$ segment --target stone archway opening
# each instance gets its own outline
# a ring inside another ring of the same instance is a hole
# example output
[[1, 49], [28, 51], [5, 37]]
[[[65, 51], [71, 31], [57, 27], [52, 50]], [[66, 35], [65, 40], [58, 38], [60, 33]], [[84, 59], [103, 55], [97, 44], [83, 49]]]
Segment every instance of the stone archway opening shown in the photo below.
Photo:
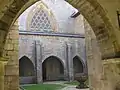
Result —
[[19, 74], [20, 80], [20, 84], [28, 84], [35, 83], [35, 78], [34, 65], [33, 64], [28, 57], [24, 56], [21, 58], [20, 57], [19, 64]]
[[55, 81], [64, 80], [64, 68], [63, 64], [60, 59], [54, 56], [51, 56], [46, 59], [45, 60], [42, 65], [43, 79], [43, 81]]
[[[115, 58], [117, 54], [118, 56], [120, 49], [119, 51], [118, 40], [116, 38], [117, 35], [119, 36], [119, 33], [115, 35], [115, 30], [111, 24], [110, 20], [112, 19], [106, 16], [109, 15], [114, 16], [116, 15], [111, 15], [111, 14], [107, 7], [104, 7], [105, 5], [108, 6], [109, 4], [110, 3], [101, 5], [102, 4], [96, 1], [98, 0], [66, 0], [71, 2], [69, 3], [74, 5], [72, 6], [77, 6], [75, 7], [81, 10], [81, 12], [89, 22], [92, 27], [94, 32], [96, 32], [95, 35], [96, 35], [98, 40], [100, 44], [102, 55], [105, 58]], [[1, 41], [0, 46], [1, 50], [0, 51], [0, 56], [7, 51], [7, 48], [5, 52], [3, 50], [4, 45], [6, 40], [8, 39], [9, 41], [9, 38], [4, 39], [6, 37], [8, 32], [8, 28], [9, 28], [13, 20], [14, 23], [14, 21], [20, 14], [21, 13], [28, 7], [36, 2], [38, 0], [25, 0], [27, 1], [22, 0], [14, 1], [16, 0], [8, 1], [10, 0], [1, 2], [1, 7], [4, 7], [0, 10], [1, 12], [0, 20], [0, 24], [1, 32], [0, 30], [1, 35], [0, 37]], [[6, 78], [7, 81], [10, 77], [13, 85], [13, 83], [16, 83], [18, 82], [18, 77], [17, 79], [18, 73], [17, 75], [16, 72], [11, 74], [14, 76], [6, 75], [5, 79]], [[9, 60], [10, 66], [9, 64], [6, 66], [8, 71], [10, 71], [9, 68], [13, 68], [13, 70], [16, 70], [18, 68], [15, 68], [16, 62], [15, 64], [11, 64], [12, 59], [10, 57]], [[12, 85], [10, 84], [11, 88], [6, 90], [14, 89], [19, 85], [14, 85], [12, 89]], [[9, 46], [13, 46], [12, 45], [10, 41], [8, 42], [5, 43], [8, 44], [9, 44]], [[113, 4], [115, 6], [114, 2], [113, 1], [112, 5], [110, 4], [111, 8]], [[6, 54], [2, 56], [5, 57], [6, 55], [8, 56], [10, 55]], [[107, 12], [108, 10], [108, 13], [104, 11], [104, 8]], [[7, 87], [8, 87], [8, 84], [4, 85]], [[14, 78], [16, 78], [16, 82], [15, 82]], [[112, 81], [109, 82], [112, 84]], [[109, 90], [111, 89], [107, 89], [105, 90]], [[92, 78], [91, 83], [93, 80]], [[114, 10], [116, 9], [111, 9]], [[92, 85], [95, 86], [97, 85]], [[8, 43], [10, 42], [10, 44]], [[7, 82], [9, 83], [11, 82]]]
[[75, 56], [73, 59], [73, 65], [74, 77], [75, 79], [76, 74], [79, 74], [84, 73], [84, 68], [83, 64], [78, 56]]

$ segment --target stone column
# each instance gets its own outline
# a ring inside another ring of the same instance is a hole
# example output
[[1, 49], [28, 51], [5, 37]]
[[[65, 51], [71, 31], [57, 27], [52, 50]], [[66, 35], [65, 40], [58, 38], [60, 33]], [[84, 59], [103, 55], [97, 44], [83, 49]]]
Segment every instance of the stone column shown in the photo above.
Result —
[[67, 44], [68, 50], [68, 66], [69, 76], [69, 80], [70, 82], [74, 80], [73, 69], [73, 65], [72, 52], [72, 48], [70, 44]]
[[86, 46], [87, 60], [88, 70], [89, 82], [90, 90], [107, 90], [103, 88], [103, 82], [102, 77], [103, 73], [102, 68], [102, 62], [101, 55], [97, 41], [93, 31], [92, 30], [88, 23], [85, 21], [85, 36]]
[[0, 90], [4, 90], [4, 77], [5, 71], [5, 67], [4, 67], [7, 62], [7, 59], [1, 58], [0, 59]]
[[36, 40], [35, 43], [35, 52], [37, 53], [35, 53], [36, 67], [36, 72], [37, 76], [36, 74], [37, 82], [37, 83], [41, 83], [42, 81], [42, 47], [40, 41]]
[[69, 69], [68, 64], [68, 52], [67, 43], [65, 43], [64, 47], [65, 59], [65, 63], [66, 61], [65, 66], [64, 73], [66, 81], [67, 80], [69, 80], [69, 75], [68, 71], [69, 73], [68, 67]]
[[4, 90], [4, 65], [0, 60], [0, 90]]
[[19, 47], [18, 49], [19, 40], [18, 21], [16, 21], [11, 27], [9, 30], [8, 34], [7, 34], [5, 43], [2, 55], [2, 57], [8, 58], [8, 62], [5, 66], [5, 70], [4, 81], [4, 90], [19, 90], [19, 64], [18, 55]]

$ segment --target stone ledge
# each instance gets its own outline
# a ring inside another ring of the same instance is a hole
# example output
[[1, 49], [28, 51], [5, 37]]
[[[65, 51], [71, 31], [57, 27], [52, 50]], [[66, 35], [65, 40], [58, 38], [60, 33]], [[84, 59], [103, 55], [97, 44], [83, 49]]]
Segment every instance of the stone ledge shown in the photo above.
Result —
[[106, 64], [111, 64], [120, 63], [120, 58], [115, 58], [111, 59], [105, 59], [103, 62], [104, 66]]

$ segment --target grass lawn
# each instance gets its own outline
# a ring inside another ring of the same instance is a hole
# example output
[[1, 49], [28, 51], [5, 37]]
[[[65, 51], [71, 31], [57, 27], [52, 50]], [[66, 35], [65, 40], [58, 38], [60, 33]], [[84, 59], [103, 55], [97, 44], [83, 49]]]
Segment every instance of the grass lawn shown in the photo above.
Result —
[[75, 81], [71, 81], [73, 82], [67, 82], [63, 84], [75, 85], [79, 85], [79, 82]]
[[27, 90], [57, 90], [65, 87], [65, 86], [54, 84], [36, 84], [38, 85], [25, 86], [22, 87], [25, 88]]
[[[77, 81], [73, 81], [71, 82], [67, 82], [63, 84], [73, 85], [77, 85], [75, 86], [79, 85], [79, 82]], [[87, 79], [85, 82], [85, 83], [88, 87], [89, 86], [88, 81]]]

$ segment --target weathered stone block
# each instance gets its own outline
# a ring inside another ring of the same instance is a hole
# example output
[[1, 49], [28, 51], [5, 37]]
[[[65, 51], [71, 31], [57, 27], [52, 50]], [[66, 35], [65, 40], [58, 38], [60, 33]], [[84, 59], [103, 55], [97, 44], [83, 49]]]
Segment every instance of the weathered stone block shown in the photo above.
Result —
[[103, 82], [105, 87], [107, 87], [107, 89], [105, 90], [118, 90], [115, 88], [120, 88], [120, 86], [118, 86], [118, 85], [120, 81], [120, 58], [113, 58], [115, 59], [110, 59], [103, 61], [103, 68], [104, 74], [103, 78], [104, 82]]
[[19, 75], [6, 75], [5, 77], [5, 81], [4, 86], [5, 84], [4, 90], [19, 90]]
[[19, 42], [18, 38], [17, 40], [12, 40], [13, 45], [14, 44], [18, 44]]
[[14, 44], [13, 47], [14, 45], [14, 50], [17, 50], [18, 52], [19, 46], [18, 48], [18, 44]]
[[19, 75], [19, 66], [17, 65], [6, 65], [5, 68], [6, 68], [5, 75]]
[[13, 50], [14, 46], [13, 48], [13, 44], [7, 44], [6, 46], [5, 44], [5, 49], [9, 51], [9, 50]]
[[18, 25], [14, 25], [9, 29], [14, 30], [18, 30]]

